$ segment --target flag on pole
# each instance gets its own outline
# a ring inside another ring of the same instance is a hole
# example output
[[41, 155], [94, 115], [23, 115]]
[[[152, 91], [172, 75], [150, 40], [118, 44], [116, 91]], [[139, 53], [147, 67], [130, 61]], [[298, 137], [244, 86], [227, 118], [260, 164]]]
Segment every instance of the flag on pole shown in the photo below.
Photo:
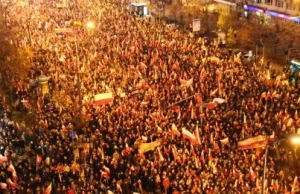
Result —
[[190, 140], [190, 142], [194, 144], [198, 142], [197, 141], [196, 136], [189, 131], [184, 128], [182, 128], [182, 134], [184, 138]]
[[227, 137], [225, 138], [220, 140], [220, 142], [224, 145], [228, 145], [229, 143], [229, 138]]
[[195, 134], [198, 144], [201, 144], [200, 134], [199, 133], [198, 123], [197, 122], [196, 129], [196, 134]]
[[180, 133], [177, 128], [175, 124], [173, 122], [171, 130], [172, 134], [177, 135], [175, 136], [180, 136]]
[[0, 189], [5, 190], [7, 189], [7, 184], [2, 182], [0, 182]]
[[36, 161], [39, 165], [42, 161], [42, 157], [39, 155], [37, 155], [36, 157]]
[[99, 105], [108, 104], [112, 102], [114, 98], [112, 93], [101, 93], [103, 94], [98, 94], [94, 96], [94, 103], [95, 105]]
[[165, 161], [164, 160], [164, 158], [160, 150], [160, 148], [156, 149], [158, 150], [159, 160], [161, 162]]
[[257, 148], [261, 148], [266, 146], [268, 141], [267, 142], [267, 138], [264, 136], [260, 135], [258, 136], [249, 138], [245, 140], [241, 141], [238, 142], [238, 148], [239, 150], [252, 149]]
[[3, 157], [0, 153], [0, 164], [4, 162], [7, 162], [8, 160], [8, 158], [4, 156]]
[[218, 102], [216, 103], [221, 104], [225, 102], [225, 99], [219, 98], [215, 98], [214, 97], [213, 102]]
[[45, 188], [44, 194], [51, 194], [52, 188], [52, 183], [50, 183], [46, 189]]
[[12, 188], [17, 188], [17, 184], [13, 182], [9, 177], [8, 179], [6, 179], [7, 184]]
[[179, 80], [181, 84], [181, 87], [190, 87], [193, 83], [193, 78], [192, 78], [188, 80], [185, 80], [181, 79]]
[[141, 143], [139, 146], [139, 152], [142, 153], [149, 152], [147, 151], [153, 150], [157, 147], [159, 146], [161, 141], [159, 140], [154, 141], [149, 143]]

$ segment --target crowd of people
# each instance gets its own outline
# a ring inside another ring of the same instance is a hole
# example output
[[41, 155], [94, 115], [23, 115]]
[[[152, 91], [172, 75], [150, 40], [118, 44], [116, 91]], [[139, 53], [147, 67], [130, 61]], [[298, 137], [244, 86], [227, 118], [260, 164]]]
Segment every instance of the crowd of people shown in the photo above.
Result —
[[[250, 61], [243, 61], [240, 56], [219, 48], [216, 43], [191, 34], [183, 33], [151, 18], [136, 18], [123, 7], [116, 3], [91, 0], [68, 1], [65, 6], [57, 7], [56, 1], [44, 1], [36, 0], [22, 7], [15, 5], [7, 15], [7, 25], [19, 30], [18, 38], [20, 46], [29, 46], [35, 54], [34, 67], [27, 81], [20, 83], [17, 79], [15, 87], [20, 100], [32, 100], [31, 83], [41, 75], [46, 75], [49, 79], [50, 95], [39, 96], [32, 111], [37, 113], [38, 124], [31, 129], [25, 131], [11, 120], [11, 111], [6, 109], [3, 102], [0, 108], [1, 126], [1, 165], [0, 185], [2, 190], [14, 193], [162, 193], [180, 194], [189, 193], [260, 193], [262, 188], [264, 153], [265, 144], [261, 146], [241, 148], [239, 142], [248, 138], [267, 137], [267, 141], [278, 140], [292, 134], [296, 134], [300, 124], [298, 113], [300, 109], [300, 82], [288, 83], [289, 71], [278, 71]], [[300, 177], [299, 148], [284, 141], [275, 148], [270, 146], [266, 168], [265, 193], [299, 193], [298, 177]], [[95, 94], [113, 92], [113, 100], [110, 104], [96, 105], [91, 100]], [[70, 99], [61, 105], [50, 97], [55, 94]], [[87, 21], [92, 21], [96, 24], [94, 29], [85, 28]], [[76, 121], [79, 117], [83, 121], [81, 126]]]

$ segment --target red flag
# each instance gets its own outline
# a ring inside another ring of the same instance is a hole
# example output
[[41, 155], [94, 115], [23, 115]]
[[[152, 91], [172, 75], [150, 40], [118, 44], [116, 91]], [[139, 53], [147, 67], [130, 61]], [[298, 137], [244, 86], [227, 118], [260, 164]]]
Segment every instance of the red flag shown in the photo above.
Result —
[[211, 102], [213, 103], [209, 103], [208, 106], [209, 111], [210, 110], [215, 108], [216, 106], [217, 108], [217, 103]]

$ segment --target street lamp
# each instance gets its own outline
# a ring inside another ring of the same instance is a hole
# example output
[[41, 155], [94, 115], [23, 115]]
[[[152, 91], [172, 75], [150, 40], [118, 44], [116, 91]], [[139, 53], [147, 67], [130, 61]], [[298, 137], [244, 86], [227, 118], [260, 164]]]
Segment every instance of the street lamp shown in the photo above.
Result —
[[[81, 69], [79, 64], [79, 60], [78, 45], [77, 35], [76, 35], [75, 39], [75, 43], [76, 59], [77, 75], [77, 85], [79, 96], [79, 107], [80, 111], [79, 109], [80, 115], [82, 111], [82, 102], [81, 85], [81, 78], [80, 71]], [[86, 28], [89, 30], [93, 30], [95, 27], [96, 26], [94, 21], [88, 21], [86, 24]]]
[[88, 21], [86, 24], [87, 29], [91, 30], [95, 28], [95, 23], [92, 21]]
[[271, 142], [266, 145], [264, 159], [263, 177], [262, 184], [262, 189], [261, 193], [264, 194], [265, 192], [264, 185], [265, 179], [265, 175], [267, 160], [268, 149], [270, 145], [272, 145], [276, 143], [278, 143], [285, 140], [292, 140], [290, 141], [294, 144], [300, 144], [300, 135], [296, 134], [292, 135], [286, 137], [273, 142]]

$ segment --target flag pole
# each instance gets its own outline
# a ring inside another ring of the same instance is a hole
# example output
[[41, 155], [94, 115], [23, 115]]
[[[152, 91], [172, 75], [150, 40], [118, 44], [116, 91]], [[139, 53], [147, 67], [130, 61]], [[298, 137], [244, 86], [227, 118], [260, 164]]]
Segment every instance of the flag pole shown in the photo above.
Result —
[[168, 106], [167, 108], [169, 108], [178, 104], [185, 101], [190, 99], [199, 94], [201, 93], [197, 93], [193, 95], [179, 101]]

